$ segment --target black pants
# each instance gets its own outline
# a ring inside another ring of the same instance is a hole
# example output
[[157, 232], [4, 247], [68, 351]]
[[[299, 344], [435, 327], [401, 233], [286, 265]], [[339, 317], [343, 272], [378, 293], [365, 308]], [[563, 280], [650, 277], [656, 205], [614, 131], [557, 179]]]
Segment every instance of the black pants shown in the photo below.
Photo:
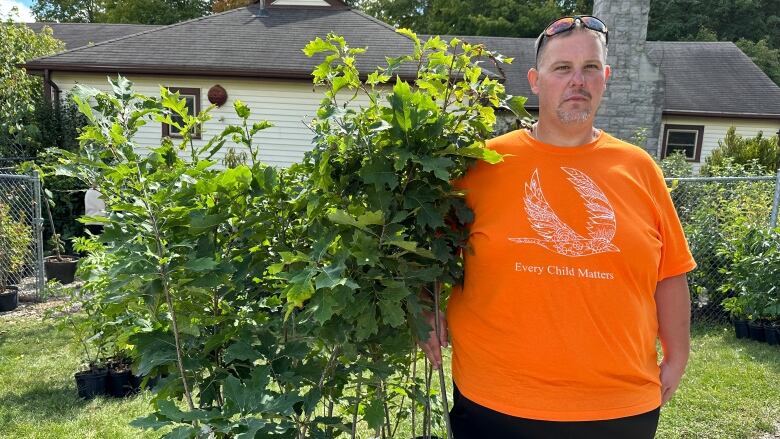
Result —
[[454, 405], [450, 413], [454, 439], [650, 439], [654, 438], [660, 413], [660, 407], [646, 413], [634, 416], [600, 421], [584, 421], [562, 422], [535, 420], [511, 416], [491, 410], [465, 398], [455, 387], [454, 392]]

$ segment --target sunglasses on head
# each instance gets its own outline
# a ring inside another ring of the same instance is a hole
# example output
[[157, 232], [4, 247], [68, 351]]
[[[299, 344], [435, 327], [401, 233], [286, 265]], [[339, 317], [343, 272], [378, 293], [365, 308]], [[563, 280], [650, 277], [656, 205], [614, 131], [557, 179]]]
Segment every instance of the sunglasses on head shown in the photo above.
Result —
[[601, 33], [605, 35], [605, 40], [608, 44], [608, 30], [606, 24], [599, 19], [593, 16], [585, 15], [581, 16], [577, 15], [558, 18], [546, 27], [540, 36], [539, 43], [536, 52], [536, 58], [538, 59], [539, 52], [545, 39], [575, 29], [578, 20], [584, 28], [592, 30]]

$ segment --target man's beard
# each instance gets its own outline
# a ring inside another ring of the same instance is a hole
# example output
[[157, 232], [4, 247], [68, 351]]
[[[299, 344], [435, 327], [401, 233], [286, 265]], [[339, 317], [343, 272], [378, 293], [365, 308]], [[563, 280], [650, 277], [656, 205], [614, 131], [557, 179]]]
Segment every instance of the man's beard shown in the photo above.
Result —
[[568, 111], [559, 109], [557, 111], [557, 117], [563, 124], [568, 125], [576, 124], [586, 122], [590, 117], [591, 113], [591, 109], [572, 110]]

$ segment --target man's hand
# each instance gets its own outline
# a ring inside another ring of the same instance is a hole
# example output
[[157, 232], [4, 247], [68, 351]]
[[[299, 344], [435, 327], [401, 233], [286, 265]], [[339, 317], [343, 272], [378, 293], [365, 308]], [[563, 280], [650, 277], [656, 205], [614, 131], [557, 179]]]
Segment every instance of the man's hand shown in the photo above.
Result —
[[676, 365], [663, 360], [660, 365], [660, 374], [662, 398], [662, 406], [668, 402], [676, 391], [679, 385], [685, 369], [685, 364], [680, 365]]
[[432, 328], [427, 341], [418, 340], [418, 344], [434, 367], [438, 369], [441, 368], [442, 362], [441, 347], [448, 347], [448, 335], [446, 318], [443, 312], [439, 314], [439, 326], [440, 334], [437, 338], [435, 327], [435, 312], [424, 311], [423, 313], [427, 323]]

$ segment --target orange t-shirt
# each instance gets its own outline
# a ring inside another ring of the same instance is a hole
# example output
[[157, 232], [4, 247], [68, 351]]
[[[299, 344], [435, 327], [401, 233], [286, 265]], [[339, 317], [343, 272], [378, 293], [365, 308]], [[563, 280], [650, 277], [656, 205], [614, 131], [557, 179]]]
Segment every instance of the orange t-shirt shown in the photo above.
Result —
[[659, 370], [656, 353], [657, 319], [654, 293], [658, 281], [693, 270], [695, 265], [659, 168], [644, 150], [602, 133], [595, 142], [576, 147], [557, 147], [536, 141], [523, 129], [489, 140], [488, 147], [508, 156], [499, 164], [476, 163], [456, 185], [466, 191], [466, 202], [475, 214], [465, 255], [465, 277], [463, 287], [454, 289], [446, 312], [453, 346], [453, 378], [464, 397], [501, 413], [532, 419], [567, 421], [610, 419], [635, 415], [655, 409], [661, 402]]

